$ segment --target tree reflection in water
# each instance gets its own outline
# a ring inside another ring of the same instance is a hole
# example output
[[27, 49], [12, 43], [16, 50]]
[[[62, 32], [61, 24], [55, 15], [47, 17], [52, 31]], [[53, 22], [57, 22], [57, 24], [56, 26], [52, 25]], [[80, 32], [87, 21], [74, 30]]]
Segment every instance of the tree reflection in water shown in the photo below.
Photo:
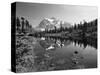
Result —
[[79, 47], [80, 46], [81, 47], [82, 45], [85, 49], [88, 45], [97, 49], [97, 39], [95, 38], [84, 38], [86, 37], [80, 38], [69, 38], [55, 37], [50, 37], [46, 36], [48, 37], [40, 37], [43, 39], [44, 38], [46, 42], [49, 41], [47, 42], [52, 41], [53, 44], [56, 44], [60, 47], [65, 46], [63, 45], [67, 45], [65, 44], [70, 42], [69, 41], [74, 43], [76, 45], [77, 43]]

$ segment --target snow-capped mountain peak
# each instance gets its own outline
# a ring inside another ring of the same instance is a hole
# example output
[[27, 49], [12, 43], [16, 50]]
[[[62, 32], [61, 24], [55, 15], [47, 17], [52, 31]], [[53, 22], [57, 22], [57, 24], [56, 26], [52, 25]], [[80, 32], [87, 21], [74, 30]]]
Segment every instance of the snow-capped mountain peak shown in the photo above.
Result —
[[70, 23], [69, 23], [62, 21], [59, 20], [53, 17], [51, 18], [44, 18], [40, 23], [38, 27], [39, 28], [43, 30], [48, 29], [52, 30], [53, 29], [56, 27], [56, 28], [60, 28], [60, 27], [62, 23], [62, 27], [66, 28], [64, 27], [70, 27], [71, 26]]
[[45, 18], [45, 20], [47, 20], [51, 22], [53, 22], [53, 19]]

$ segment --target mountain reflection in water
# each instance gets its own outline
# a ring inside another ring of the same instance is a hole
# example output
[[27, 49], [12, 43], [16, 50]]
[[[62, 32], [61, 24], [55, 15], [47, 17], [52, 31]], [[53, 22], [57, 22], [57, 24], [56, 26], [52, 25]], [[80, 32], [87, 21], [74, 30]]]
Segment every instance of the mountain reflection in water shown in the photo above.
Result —
[[56, 70], [60, 70], [75, 69], [93, 68], [96, 68], [97, 66], [97, 44], [96, 40], [91, 39], [87, 38], [85, 40], [85, 38], [81, 40], [82, 39], [70, 39], [72, 38], [68, 39], [68, 38], [66, 39], [58, 37], [43, 37], [37, 38], [36, 36], [37, 44], [35, 45], [34, 52], [33, 50], [35, 58], [34, 59], [34, 64], [37, 72], [38, 71], [43, 71]]

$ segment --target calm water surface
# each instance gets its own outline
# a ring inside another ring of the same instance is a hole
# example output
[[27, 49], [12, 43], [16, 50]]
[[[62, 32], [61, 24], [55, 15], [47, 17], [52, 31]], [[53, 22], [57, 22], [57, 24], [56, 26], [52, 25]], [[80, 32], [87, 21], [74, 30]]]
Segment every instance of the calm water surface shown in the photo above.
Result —
[[61, 70], [76, 69], [92, 68], [96, 68], [97, 66], [97, 44], [96, 40], [92, 40], [92, 42], [89, 38], [88, 40], [87, 38], [82, 40], [78, 39], [68, 39], [68, 38], [66, 39], [54, 37], [43, 37], [39, 38], [35, 38], [36, 40], [36, 42], [34, 46], [34, 50], [33, 52], [34, 58], [34, 62], [36, 63], [34, 63], [36, 71], [42, 71], [57, 70]]

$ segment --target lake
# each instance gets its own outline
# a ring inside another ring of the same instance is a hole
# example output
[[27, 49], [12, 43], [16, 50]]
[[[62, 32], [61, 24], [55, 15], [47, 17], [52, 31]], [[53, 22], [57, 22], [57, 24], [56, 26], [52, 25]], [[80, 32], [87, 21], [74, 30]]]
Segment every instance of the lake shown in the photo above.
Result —
[[92, 68], [96, 68], [97, 66], [97, 40], [92, 38], [81, 38], [83, 39], [75, 38], [69, 38], [53, 37], [32, 37], [35, 38], [35, 43], [33, 53], [34, 59], [34, 63], [35, 71], [44, 71], [61, 70], [77, 69]]

